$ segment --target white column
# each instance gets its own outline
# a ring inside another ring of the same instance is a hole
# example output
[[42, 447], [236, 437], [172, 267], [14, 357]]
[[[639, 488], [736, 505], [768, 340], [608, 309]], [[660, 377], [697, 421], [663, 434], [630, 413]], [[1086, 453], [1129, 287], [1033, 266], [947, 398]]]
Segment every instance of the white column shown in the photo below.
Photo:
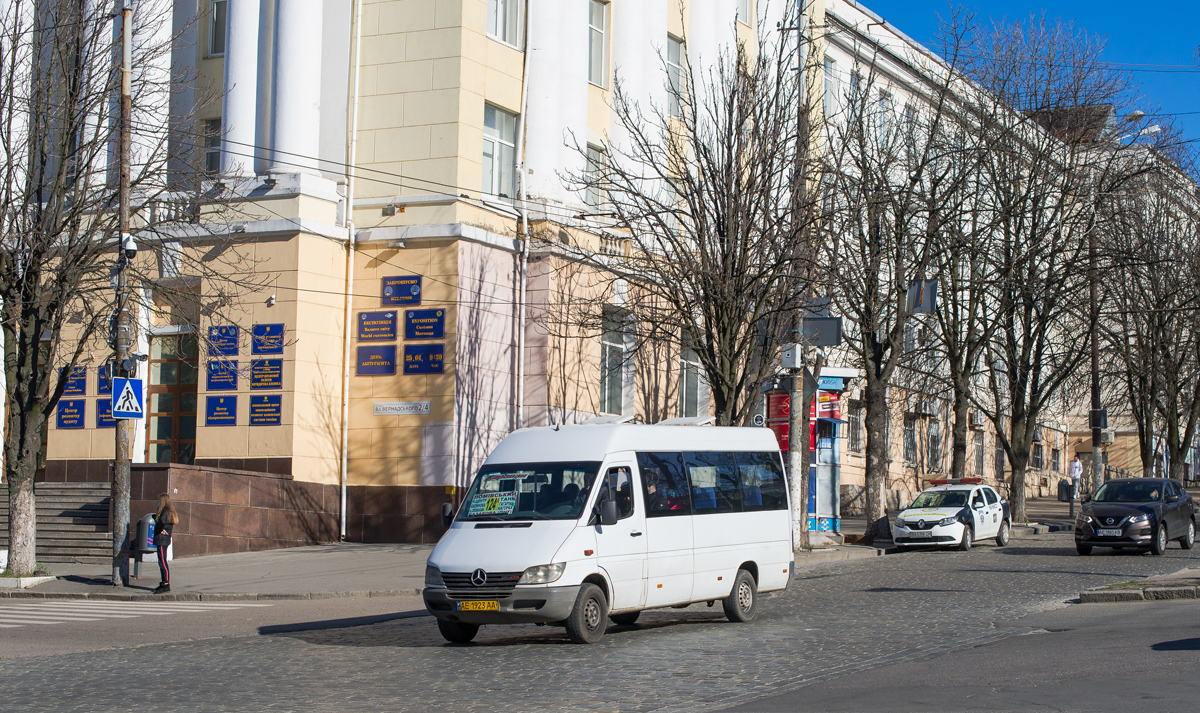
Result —
[[[589, 137], [588, 115], [589, 111], [588, 49], [589, 33], [589, 0], [560, 0], [562, 5], [560, 32], [561, 62], [560, 109], [563, 128], [557, 137], [560, 146], [559, 171], [566, 176], [582, 174], [586, 166], [586, 156], [578, 149], [586, 149]], [[566, 190], [560, 179], [559, 192], [564, 202], [582, 206], [583, 198], [582, 192]]]
[[253, 147], [256, 140], [256, 116], [258, 104], [257, 86], [260, 0], [227, 0], [226, 44], [224, 62], [224, 92], [222, 110], [223, 150], [221, 160], [221, 175], [246, 176], [254, 174]]
[[320, 132], [320, 90], [322, 34], [321, 30], [322, 14], [321, 0], [284, 0], [275, 7], [272, 99], [270, 171], [276, 173], [317, 172]]
[[275, 0], [260, 0], [258, 45], [257, 92], [257, 108], [255, 142], [256, 146], [254, 168], [256, 174], [266, 173], [269, 166], [271, 139], [272, 104], [271, 100], [273, 87]]
[[530, 0], [528, 8], [529, 21], [526, 42], [529, 68], [528, 73], [527, 105], [523, 119], [526, 143], [525, 147], [526, 183], [528, 198], [556, 200], [562, 192], [558, 172], [560, 151], [563, 141], [563, 127], [561, 112], [562, 39], [560, 35], [562, 0]]

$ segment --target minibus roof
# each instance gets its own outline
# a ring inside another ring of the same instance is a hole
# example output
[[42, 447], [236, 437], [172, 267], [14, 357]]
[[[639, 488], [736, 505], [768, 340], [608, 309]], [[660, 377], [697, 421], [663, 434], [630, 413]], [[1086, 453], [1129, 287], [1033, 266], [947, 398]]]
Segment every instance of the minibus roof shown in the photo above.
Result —
[[572, 425], [521, 429], [507, 436], [488, 457], [486, 463], [514, 463], [580, 461], [602, 461], [608, 453], [624, 451], [779, 451], [778, 443], [771, 429], [756, 427], [729, 427], [620, 424], [616, 425]]

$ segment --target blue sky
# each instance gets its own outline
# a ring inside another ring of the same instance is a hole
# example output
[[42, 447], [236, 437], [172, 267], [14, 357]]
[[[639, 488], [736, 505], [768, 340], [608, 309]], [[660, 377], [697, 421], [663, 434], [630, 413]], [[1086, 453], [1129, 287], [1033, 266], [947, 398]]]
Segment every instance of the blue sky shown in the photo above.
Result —
[[[1134, 106], [1150, 113], [1159, 111], [1172, 114], [1185, 139], [1200, 140], [1200, 59], [1196, 56], [1200, 41], [1200, 0], [1172, 0], [1134, 3], [1111, 0], [1090, 0], [1086, 2], [1044, 2], [1040, 4], [1010, 0], [964, 0], [961, 5], [976, 12], [979, 22], [1025, 19], [1031, 11], [1075, 21], [1076, 26], [1107, 38], [1105, 61], [1125, 65], [1186, 65], [1190, 72], [1167, 67], [1127, 67], [1140, 87], [1143, 99]], [[862, 0], [865, 5], [916, 41], [928, 43], [934, 39], [939, 28], [938, 14], [948, 17], [950, 6], [943, 0]]]

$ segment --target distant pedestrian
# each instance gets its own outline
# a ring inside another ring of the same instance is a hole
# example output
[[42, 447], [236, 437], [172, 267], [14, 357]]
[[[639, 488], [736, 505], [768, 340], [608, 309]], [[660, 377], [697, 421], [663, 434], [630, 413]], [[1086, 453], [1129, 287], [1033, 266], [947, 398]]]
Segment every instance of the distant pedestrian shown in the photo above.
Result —
[[1079, 458], [1078, 454], [1076, 454], [1070, 464], [1068, 470], [1072, 488], [1072, 498], [1078, 497], [1079, 487], [1083, 469], [1082, 463]]
[[161, 493], [159, 497], [158, 509], [154, 517], [155, 523], [154, 543], [157, 551], [161, 582], [159, 586], [152, 591], [157, 594], [170, 592], [170, 576], [167, 558], [167, 552], [170, 545], [174, 525], [179, 522], [179, 518], [170, 496], [166, 493]]

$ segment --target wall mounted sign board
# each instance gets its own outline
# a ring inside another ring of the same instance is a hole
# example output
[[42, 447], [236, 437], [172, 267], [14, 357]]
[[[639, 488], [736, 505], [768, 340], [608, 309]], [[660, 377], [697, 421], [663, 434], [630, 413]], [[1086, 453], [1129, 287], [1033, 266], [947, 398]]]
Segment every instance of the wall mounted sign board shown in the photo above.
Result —
[[392, 276], [382, 278], [382, 285], [381, 304], [385, 306], [402, 305], [419, 305], [421, 301], [421, 276]]
[[237, 356], [239, 349], [239, 327], [233, 325], [209, 326], [209, 350], [208, 355], [212, 357]]
[[232, 395], [224, 396], [206, 396], [206, 413], [205, 426], [237, 426], [237, 396]]
[[285, 329], [283, 324], [257, 324], [253, 326], [252, 341], [252, 354], [259, 355], [283, 354], [283, 350]]
[[282, 412], [281, 395], [251, 395], [250, 400], [250, 426], [263, 426], [280, 425]]
[[405, 339], [409, 340], [424, 339], [443, 339], [445, 332], [445, 309], [425, 309], [421, 310], [405, 310]]
[[[63, 393], [65, 395], [86, 395], [87, 371], [87, 367], [83, 366], [76, 366], [72, 370]], [[59, 370], [60, 377], [65, 370], [65, 367], [61, 367]]]
[[282, 359], [277, 359], [252, 360], [250, 379], [250, 389], [279, 389], [283, 388], [282, 369]]
[[214, 391], [237, 390], [238, 384], [237, 371], [238, 361], [221, 361], [209, 360], [207, 364], [207, 374], [206, 387], [208, 391]]
[[81, 429], [85, 427], [86, 399], [65, 399], [58, 402], [57, 409], [57, 429]]
[[418, 345], [404, 345], [404, 374], [426, 374], [443, 373], [443, 358], [444, 344], [420, 344]]
[[111, 409], [112, 403], [110, 398], [102, 398], [97, 400], [96, 405], [96, 429], [115, 428], [115, 419], [112, 418]]
[[421, 401], [417, 402], [374, 402], [373, 407], [373, 413], [377, 416], [400, 415], [426, 415], [431, 413], [431, 402], [427, 401]]
[[358, 346], [357, 351], [357, 376], [379, 376], [396, 374], [396, 345], [375, 345], [371, 346]]
[[397, 311], [386, 311], [364, 312], [358, 313], [358, 325], [357, 338], [361, 341], [395, 341], [397, 337]]

